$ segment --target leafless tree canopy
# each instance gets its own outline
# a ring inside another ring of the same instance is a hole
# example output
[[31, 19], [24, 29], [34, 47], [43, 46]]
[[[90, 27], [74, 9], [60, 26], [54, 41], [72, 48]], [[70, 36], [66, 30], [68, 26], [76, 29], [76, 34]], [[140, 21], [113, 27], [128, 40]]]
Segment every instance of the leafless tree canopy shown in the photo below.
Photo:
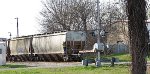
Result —
[[46, 2], [42, 2], [44, 6], [44, 7], [43, 11], [40, 12], [43, 17], [41, 22], [39, 23], [42, 25], [46, 32], [52, 31], [67, 30], [82, 30], [87, 29], [87, 22], [89, 22], [88, 20], [92, 19], [95, 5], [96, 4], [88, 0], [83, 1], [85, 0], [46, 0]]
[[[97, 23], [97, 14], [96, 1], [94, 0], [46, 0], [44, 3], [44, 1], [42, 2], [43, 6], [43, 10], [39, 13], [43, 16], [42, 17], [40, 20], [40, 24], [42, 25], [44, 32], [56, 31], [63, 30], [92, 30], [97, 28], [96, 21]], [[101, 19], [101, 23], [106, 24], [102, 27], [105, 29], [111, 26], [115, 20], [126, 18], [126, 17], [123, 11], [121, 6], [117, 6], [121, 4], [118, 4], [118, 5], [114, 3], [109, 3], [106, 5], [105, 5], [101, 3], [100, 13], [101, 17], [98, 17]]]

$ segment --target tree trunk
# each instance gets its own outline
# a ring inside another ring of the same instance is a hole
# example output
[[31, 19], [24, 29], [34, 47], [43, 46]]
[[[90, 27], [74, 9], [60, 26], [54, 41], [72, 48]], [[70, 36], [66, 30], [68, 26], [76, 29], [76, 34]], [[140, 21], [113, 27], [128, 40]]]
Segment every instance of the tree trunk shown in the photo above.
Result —
[[128, 20], [129, 27], [128, 25], [129, 31], [130, 42], [130, 46], [132, 57], [132, 69], [131, 73], [134, 74], [146, 74], [146, 66], [147, 62], [146, 59], [147, 53], [146, 53], [148, 49], [148, 40], [149, 36], [148, 35], [148, 31], [147, 29], [145, 19], [146, 21], [146, 1], [144, 0], [127, 0], [127, 12], [128, 18], [129, 22]]

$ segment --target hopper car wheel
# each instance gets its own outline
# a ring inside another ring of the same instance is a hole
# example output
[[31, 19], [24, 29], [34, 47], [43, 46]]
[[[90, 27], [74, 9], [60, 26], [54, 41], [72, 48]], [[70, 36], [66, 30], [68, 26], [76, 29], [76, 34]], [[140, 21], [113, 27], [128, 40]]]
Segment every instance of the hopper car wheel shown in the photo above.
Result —
[[77, 62], [81, 62], [82, 58], [83, 57], [78, 57], [77, 60]]
[[17, 61], [17, 58], [14, 56], [12, 56], [11, 59], [13, 62]]
[[70, 60], [68, 55], [65, 55], [63, 58], [64, 62], [68, 62]]

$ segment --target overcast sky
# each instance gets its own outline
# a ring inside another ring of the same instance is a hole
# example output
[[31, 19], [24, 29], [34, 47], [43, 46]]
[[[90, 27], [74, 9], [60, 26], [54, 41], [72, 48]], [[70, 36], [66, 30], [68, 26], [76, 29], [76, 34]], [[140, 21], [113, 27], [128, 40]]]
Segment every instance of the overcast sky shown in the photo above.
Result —
[[[29, 35], [39, 33], [40, 27], [36, 18], [37, 17], [39, 16], [39, 13], [42, 8], [41, 0], [0, 0], [0, 27], [1, 25], [0, 30], [0, 37], [4, 37], [9, 38], [9, 33], [7, 32], [11, 32], [13, 37], [15, 37], [17, 35], [16, 26], [16, 22], [18, 22], [14, 18], [18, 17], [19, 19], [19, 34], [20, 36], [25, 35]], [[108, 1], [110, 0], [106, 0], [104, 1]], [[111, 0], [109, 1], [113, 1], [115, 0]], [[103, 0], [99, 0], [101, 1]]]
[[19, 29], [20, 35], [28, 35], [38, 33], [40, 28], [39, 29], [39, 24], [37, 22], [36, 16], [37, 18], [39, 15], [39, 11], [42, 9], [41, 0], [0, 0], [0, 27], [1, 25], [0, 30], [0, 37], [7, 37], [8, 39], [9, 35], [8, 32], [11, 32], [12, 34], [12, 36], [16, 36], [17, 32], [16, 34], [16, 22], [18, 22], [14, 18], [18, 17], [19, 19]]

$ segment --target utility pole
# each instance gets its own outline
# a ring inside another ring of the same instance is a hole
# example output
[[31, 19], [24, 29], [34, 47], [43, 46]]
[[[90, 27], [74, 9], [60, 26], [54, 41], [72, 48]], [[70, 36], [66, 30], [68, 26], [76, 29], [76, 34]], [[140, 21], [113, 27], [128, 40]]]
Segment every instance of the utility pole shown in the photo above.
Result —
[[18, 22], [18, 17], [14, 18], [17, 19], [17, 37], [19, 37], [19, 33]]
[[100, 33], [101, 29], [101, 25], [100, 21], [101, 23], [100, 18], [100, 9], [99, 2], [100, 4], [99, 0], [97, 0], [97, 20], [98, 32], [97, 42], [98, 44], [98, 61], [96, 62], [98, 67], [99, 66], [101, 65], [100, 56], [100, 40], [101, 36]]

